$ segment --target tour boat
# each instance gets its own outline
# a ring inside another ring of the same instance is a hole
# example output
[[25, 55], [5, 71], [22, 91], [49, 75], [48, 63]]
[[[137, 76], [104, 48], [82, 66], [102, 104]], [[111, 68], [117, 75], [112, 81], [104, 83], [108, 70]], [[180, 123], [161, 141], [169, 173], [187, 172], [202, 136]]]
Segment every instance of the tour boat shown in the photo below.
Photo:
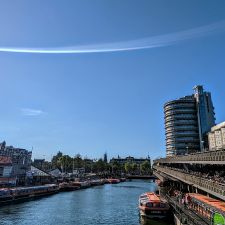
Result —
[[160, 196], [156, 194], [153, 192], [149, 192], [142, 194], [139, 198], [139, 203], [140, 215], [144, 217], [151, 218], [165, 218], [168, 214], [169, 208], [169, 204], [164, 200], [160, 199]]

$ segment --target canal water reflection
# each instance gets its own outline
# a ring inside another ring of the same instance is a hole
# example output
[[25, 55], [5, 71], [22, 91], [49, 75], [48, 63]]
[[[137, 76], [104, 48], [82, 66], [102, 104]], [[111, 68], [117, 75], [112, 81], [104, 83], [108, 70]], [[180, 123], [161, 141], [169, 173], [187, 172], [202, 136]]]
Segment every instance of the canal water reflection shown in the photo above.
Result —
[[[0, 207], [0, 225], [7, 225], [71, 225], [71, 224], [78, 225], [140, 225], [140, 221], [138, 209], [138, 198], [141, 193], [148, 191], [155, 191], [156, 187], [155, 183], [148, 181], [132, 181], [113, 185], [109, 184], [72, 192], [61, 193], [34, 201], [27, 202], [19, 204]], [[163, 223], [159, 221], [149, 221], [143, 224], [158, 225], [169, 225], [169, 223]]]

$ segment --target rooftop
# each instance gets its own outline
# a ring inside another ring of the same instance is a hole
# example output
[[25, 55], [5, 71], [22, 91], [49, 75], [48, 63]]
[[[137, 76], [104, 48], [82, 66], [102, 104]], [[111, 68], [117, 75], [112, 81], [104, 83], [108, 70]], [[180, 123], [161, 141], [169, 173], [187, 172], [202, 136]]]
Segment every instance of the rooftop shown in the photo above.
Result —
[[0, 164], [3, 165], [7, 165], [12, 164], [12, 161], [10, 157], [2, 156], [0, 156]]

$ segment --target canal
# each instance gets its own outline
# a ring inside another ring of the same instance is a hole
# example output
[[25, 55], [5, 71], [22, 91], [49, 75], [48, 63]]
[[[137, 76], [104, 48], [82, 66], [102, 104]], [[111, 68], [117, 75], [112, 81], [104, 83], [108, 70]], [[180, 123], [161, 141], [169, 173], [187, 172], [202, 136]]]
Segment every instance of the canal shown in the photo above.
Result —
[[[71, 224], [78, 225], [138, 225], [144, 222], [140, 222], [138, 208], [138, 198], [141, 193], [148, 191], [154, 191], [156, 187], [155, 183], [148, 181], [133, 181], [116, 184], [108, 184], [87, 189], [70, 192], [66, 192], [47, 197], [38, 200], [12, 205], [0, 207], [0, 225], [7, 225], [71, 225]], [[157, 221], [148, 222], [147, 224], [154, 225], [169, 225], [169, 223], [164, 223]]]

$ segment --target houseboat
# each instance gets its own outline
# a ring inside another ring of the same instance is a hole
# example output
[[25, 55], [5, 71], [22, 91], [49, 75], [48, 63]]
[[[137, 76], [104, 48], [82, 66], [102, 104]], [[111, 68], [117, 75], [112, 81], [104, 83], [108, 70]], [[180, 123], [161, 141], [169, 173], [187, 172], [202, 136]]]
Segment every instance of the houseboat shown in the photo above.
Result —
[[64, 182], [59, 184], [59, 189], [61, 192], [68, 191], [74, 191], [79, 189], [81, 188], [72, 182], [67, 183], [69, 182]]
[[54, 184], [48, 184], [46, 185], [38, 186], [26, 187], [6, 188], [1, 188], [0, 191], [0, 205], [8, 204], [13, 203], [18, 203], [16, 202], [31, 200], [40, 197], [57, 193], [59, 190], [58, 186]]
[[140, 215], [147, 218], [160, 218], [158, 219], [164, 218], [168, 216], [169, 209], [169, 205], [166, 201], [161, 199], [159, 195], [158, 195], [153, 192], [149, 192], [142, 194], [139, 198], [139, 205]]
[[84, 189], [90, 187], [91, 185], [92, 184], [88, 181], [75, 181], [74, 180], [73, 185], [79, 187], [80, 189]]

